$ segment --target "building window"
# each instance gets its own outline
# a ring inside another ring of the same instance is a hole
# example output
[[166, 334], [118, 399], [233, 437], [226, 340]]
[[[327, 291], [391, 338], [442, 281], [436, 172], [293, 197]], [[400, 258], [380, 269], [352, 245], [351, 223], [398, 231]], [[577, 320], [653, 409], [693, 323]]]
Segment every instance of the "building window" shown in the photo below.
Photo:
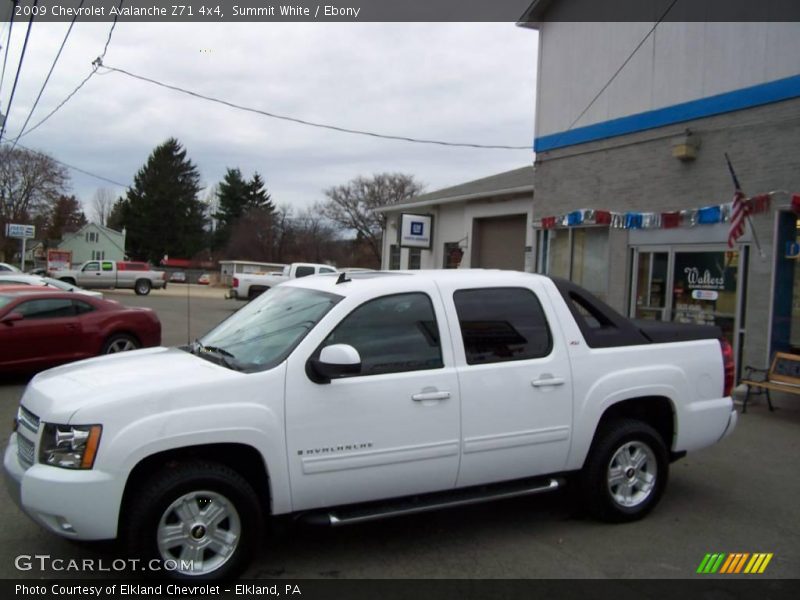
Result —
[[570, 280], [588, 290], [601, 299], [606, 300], [608, 289], [608, 229], [604, 227], [576, 227], [567, 229], [554, 229], [541, 232], [539, 254], [540, 259], [539, 270], [549, 275]]
[[421, 248], [409, 248], [408, 269], [411, 270], [417, 270], [421, 269]]
[[400, 249], [399, 245], [394, 244], [390, 246], [389, 267], [390, 270], [400, 270]]
[[85, 241], [88, 243], [97, 243], [99, 239], [98, 233], [94, 232], [86, 232], [85, 237]]

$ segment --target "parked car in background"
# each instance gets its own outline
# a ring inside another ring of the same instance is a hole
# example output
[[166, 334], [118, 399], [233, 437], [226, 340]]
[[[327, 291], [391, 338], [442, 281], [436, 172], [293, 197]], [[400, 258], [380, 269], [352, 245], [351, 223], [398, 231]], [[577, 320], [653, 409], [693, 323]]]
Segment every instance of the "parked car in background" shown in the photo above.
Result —
[[165, 288], [167, 284], [167, 272], [153, 270], [147, 263], [124, 261], [108, 261], [94, 260], [83, 263], [78, 269], [57, 271], [53, 273], [54, 278], [88, 289], [93, 288], [110, 288], [133, 289], [137, 295], [148, 295], [151, 289]]
[[186, 283], [187, 279], [185, 272], [173, 272], [170, 276], [169, 281], [177, 283]]
[[0, 262], [0, 272], [16, 272], [18, 273], [22, 271], [18, 268], [10, 264], [6, 263]]
[[27, 274], [32, 275], [37, 275], [43, 277], [49, 276], [49, 271], [45, 268], [36, 268], [28, 271], [27, 270]]
[[208, 273], [204, 273], [198, 278], [197, 283], [201, 285], [209, 285], [210, 283], [210, 276]]
[[45, 286], [63, 291], [73, 292], [98, 298], [103, 298], [103, 293], [96, 291], [83, 289], [63, 281], [52, 278], [20, 273], [10, 273], [0, 272], [0, 286], [15, 285]]
[[76, 360], [146, 347], [158, 346], [161, 341], [161, 324], [155, 312], [150, 309], [124, 306], [116, 302], [45, 287], [25, 286], [0, 286], [0, 372], [33, 372]]

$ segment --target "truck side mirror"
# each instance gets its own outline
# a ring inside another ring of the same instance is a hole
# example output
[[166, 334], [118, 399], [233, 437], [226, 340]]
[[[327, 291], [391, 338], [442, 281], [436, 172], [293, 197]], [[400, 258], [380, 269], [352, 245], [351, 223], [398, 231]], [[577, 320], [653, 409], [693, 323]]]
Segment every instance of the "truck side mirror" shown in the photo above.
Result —
[[318, 358], [311, 357], [308, 361], [306, 367], [306, 371], [310, 379], [317, 383], [329, 383], [333, 379], [349, 375], [358, 375], [361, 370], [361, 359], [359, 353], [353, 346], [346, 344], [334, 344], [322, 348]]

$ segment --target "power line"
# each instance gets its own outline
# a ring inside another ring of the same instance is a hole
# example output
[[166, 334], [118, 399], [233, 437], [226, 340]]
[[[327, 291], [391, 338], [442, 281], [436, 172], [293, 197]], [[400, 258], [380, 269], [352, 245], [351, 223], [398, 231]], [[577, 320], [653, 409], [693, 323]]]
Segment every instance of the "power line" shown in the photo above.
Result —
[[11, 43], [11, 38], [14, 20], [14, 18], [16, 11], [17, 0], [14, 0], [14, 3], [9, 23], [7, 43], [5, 49], [2, 70], [2, 74], [0, 74], [0, 93], [2, 92], [2, 88], [4, 79], [7, 60]]
[[[41, 156], [46, 157], [54, 162], [70, 169], [92, 177], [112, 184], [124, 188], [129, 187], [129, 184], [124, 184], [106, 177], [86, 170], [81, 168], [59, 160], [46, 153], [29, 148], [21, 144], [17, 143], [16, 145], [20, 148], [27, 151]], [[12, 143], [7, 140], [1, 143], [8, 144]]]
[[360, 130], [316, 122], [280, 114], [274, 113], [206, 95], [130, 72], [126, 70], [105, 65], [101, 61], [100, 66], [110, 71], [120, 73], [151, 84], [187, 95], [219, 104], [232, 108], [280, 120], [291, 122], [298, 124], [340, 132], [366, 136], [383, 139], [452, 147], [462, 147], [484, 149], [531, 150], [530, 145], [522, 146], [492, 145], [469, 143], [461, 143], [430, 139], [425, 139], [384, 134], [364, 130]]
[[19, 133], [15, 139], [11, 149], [13, 150], [20, 138], [24, 133], [27, 126], [35, 111], [59, 59], [76, 21], [81, 8], [86, 0], [81, 0], [76, 13], [71, 22], [53, 62], [31, 109]]
[[573, 128], [588, 111], [601, 96], [644, 44], [647, 40], [666, 17], [679, 0], [673, 0], [653, 26], [641, 40], [607, 82], [602, 87], [587, 105], [572, 122], [567, 129], [561, 132], [555, 143], [559, 141], [561, 137]]
[[[7, 107], [6, 115], [7, 115], [0, 127], [0, 140], [2, 140], [8, 118], [9, 117], [15, 93], [22, 67], [32, 26], [34, 19], [34, 11], [33, 11], [29, 20], [21, 54], [11, 93]], [[35, 0], [33, 6], [34, 9], [38, 6], [38, 0]]]
[[[95, 74], [107, 52], [115, 28], [117, 23], [117, 16], [115, 15], [114, 20], [111, 26], [102, 52], [100, 56], [92, 62], [93, 67], [91, 72], [49, 113], [42, 119], [26, 131], [21, 130], [17, 138], [18, 139], [27, 135], [39, 127], [48, 120], [70, 100]], [[124, 0], [119, 1], [118, 10], [122, 5]]]

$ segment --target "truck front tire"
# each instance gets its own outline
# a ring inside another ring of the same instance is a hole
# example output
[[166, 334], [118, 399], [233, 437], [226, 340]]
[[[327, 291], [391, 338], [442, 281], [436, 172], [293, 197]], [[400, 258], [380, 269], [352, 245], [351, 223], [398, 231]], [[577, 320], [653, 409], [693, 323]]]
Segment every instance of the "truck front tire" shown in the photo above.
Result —
[[152, 286], [150, 281], [146, 279], [140, 279], [135, 282], [135, 286], [134, 290], [137, 295], [148, 295], [150, 291]]
[[206, 580], [224, 580], [236, 577], [247, 565], [258, 545], [263, 529], [263, 519], [258, 496], [250, 484], [238, 473], [225, 465], [206, 461], [192, 461], [168, 466], [158, 472], [142, 485], [138, 485], [120, 528], [127, 551], [143, 559], [145, 565], [155, 558], [162, 570], [150, 574], [160, 577], [167, 576], [177, 579]]
[[591, 448], [589, 456], [580, 475], [581, 496], [588, 512], [594, 517], [611, 522], [626, 522], [641, 519], [655, 507], [664, 491], [668, 477], [669, 461], [665, 444], [658, 432], [646, 423], [633, 419], [620, 419], [601, 424]]

